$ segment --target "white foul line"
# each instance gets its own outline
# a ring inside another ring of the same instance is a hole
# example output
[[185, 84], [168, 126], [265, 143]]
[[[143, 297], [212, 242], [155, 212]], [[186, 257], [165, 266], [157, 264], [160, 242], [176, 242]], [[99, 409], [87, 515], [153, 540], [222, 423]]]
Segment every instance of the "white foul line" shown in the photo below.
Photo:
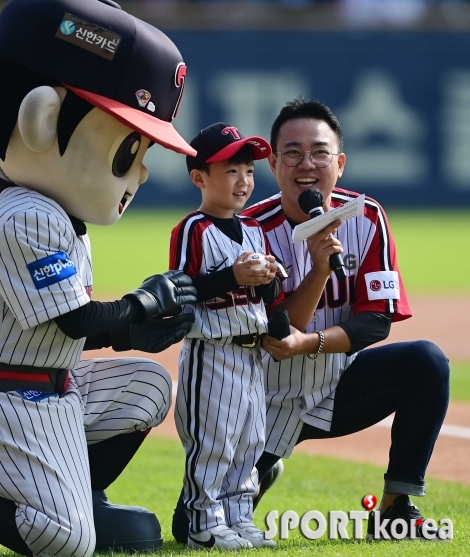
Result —
[[[470, 428], [468, 427], [449, 424], [443, 424], [440, 431], [439, 435], [444, 436], [460, 438], [466, 439], [470, 439]], [[391, 427], [394, 417], [390, 416], [379, 422], [375, 426], [387, 427]]]

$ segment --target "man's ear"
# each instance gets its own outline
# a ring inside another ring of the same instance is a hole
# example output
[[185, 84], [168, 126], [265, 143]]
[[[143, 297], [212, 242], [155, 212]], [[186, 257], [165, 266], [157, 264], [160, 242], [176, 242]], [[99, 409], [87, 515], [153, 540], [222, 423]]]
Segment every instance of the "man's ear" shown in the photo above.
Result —
[[346, 163], [346, 156], [344, 153], [340, 153], [338, 156], [338, 178], [341, 178], [343, 174], [345, 165]]
[[57, 123], [62, 101], [58, 93], [54, 88], [47, 86], [41, 86], [34, 89], [27, 94], [23, 100], [20, 107], [18, 117], [18, 125], [21, 136], [26, 146], [31, 150], [35, 152], [44, 152], [51, 148], [54, 143], [57, 136]]
[[276, 176], [276, 168], [277, 156], [275, 153], [271, 153], [268, 158], [268, 162], [270, 167], [270, 169], [273, 175]]

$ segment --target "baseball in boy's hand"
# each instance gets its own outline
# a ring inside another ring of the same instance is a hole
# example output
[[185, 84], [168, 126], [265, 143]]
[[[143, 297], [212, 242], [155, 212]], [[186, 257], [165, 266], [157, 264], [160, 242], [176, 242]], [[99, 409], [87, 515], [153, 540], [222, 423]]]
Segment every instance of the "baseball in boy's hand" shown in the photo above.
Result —
[[248, 261], [252, 260], [254, 261], [258, 261], [258, 264], [255, 264], [250, 267], [251, 270], [265, 269], [269, 267], [269, 263], [266, 259], [264, 255], [260, 253], [252, 253], [247, 256], [244, 260], [244, 261]]

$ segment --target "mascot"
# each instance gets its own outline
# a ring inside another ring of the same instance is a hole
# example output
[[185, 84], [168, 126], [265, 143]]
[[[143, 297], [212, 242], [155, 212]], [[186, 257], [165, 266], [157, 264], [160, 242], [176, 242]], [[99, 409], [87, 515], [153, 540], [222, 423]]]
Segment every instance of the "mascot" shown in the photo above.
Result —
[[142, 163], [145, 152], [154, 142], [189, 156], [196, 153], [171, 126], [183, 94], [186, 67], [176, 46], [159, 30], [129, 15], [111, 0], [10, 0], [0, 14], [0, 295], [0, 544], [22, 555], [90, 556], [94, 550], [149, 551], [162, 546], [158, 517], [144, 508], [113, 505], [106, 500], [105, 489], [116, 479], [134, 455], [150, 429], [163, 422], [171, 403], [171, 380], [166, 370], [152, 360], [134, 358], [80, 359], [83, 350], [112, 346], [117, 351], [132, 349], [156, 353], [181, 340], [191, 327], [191, 316], [180, 314], [182, 304], [196, 302], [196, 292], [188, 276], [174, 271], [147, 278], [139, 288], [113, 303], [91, 301], [92, 271], [86, 224], [111, 225], [119, 219], [148, 175]]

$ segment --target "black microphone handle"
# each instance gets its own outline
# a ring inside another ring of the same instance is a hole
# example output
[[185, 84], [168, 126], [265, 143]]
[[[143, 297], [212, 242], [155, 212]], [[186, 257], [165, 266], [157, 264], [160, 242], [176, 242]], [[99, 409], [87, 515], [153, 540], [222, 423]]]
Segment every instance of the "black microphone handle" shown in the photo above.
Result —
[[[337, 253], [331, 255], [329, 259], [330, 267], [334, 272], [338, 280], [344, 279], [346, 276], [344, 269], [344, 263], [341, 254]], [[318, 216], [324, 214], [323, 207], [312, 207], [308, 212], [311, 220]]]
[[289, 316], [287, 310], [283, 310], [274, 313], [271, 317], [268, 322], [268, 334], [277, 340], [281, 340], [290, 334], [290, 327], [289, 329], [290, 321]]
[[[290, 335], [290, 319], [287, 310], [282, 310], [274, 313], [270, 318], [268, 322], [268, 334], [277, 340], [281, 340], [286, 337]], [[271, 356], [276, 363], [280, 361]]]
[[330, 256], [329, 260], [331, 269], [333, 270], [338, 280], [346, 278], [346, 274], [344, 268], [344, 263], [341, 254], [335, 253]]

